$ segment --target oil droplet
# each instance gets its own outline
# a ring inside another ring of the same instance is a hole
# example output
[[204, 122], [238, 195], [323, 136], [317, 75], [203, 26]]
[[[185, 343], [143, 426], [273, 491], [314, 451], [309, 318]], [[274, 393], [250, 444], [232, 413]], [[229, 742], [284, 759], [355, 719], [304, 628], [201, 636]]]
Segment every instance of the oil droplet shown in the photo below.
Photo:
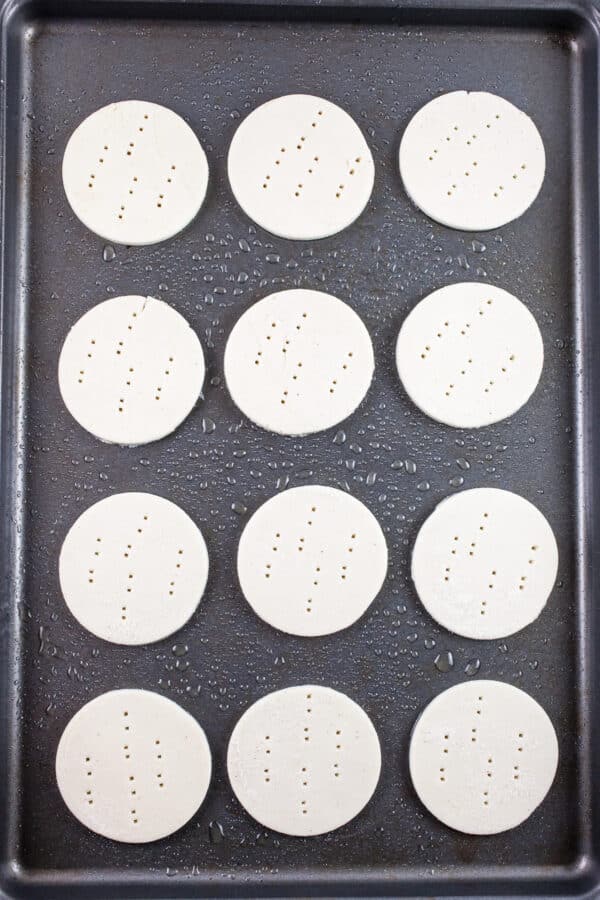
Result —
[[448, 673], [454, 666], [454, 659], [451, 651], [441, 651], [435, 658], [434, 663], [437, 669], [442, 673]]
[[417, 470], [417, 466], [415, 462], [411, 459], [406, 459], [404, 462], [405, 471], [409, 474], [415, 474]]
[[116, 255], [114, 248], [110, 245], [106, 245], [103, 250], [103, 260], [106, 262], [111, 262], [115, 259]]
[[345, 443], [347, 437], [344, 431], [340, 429], [336, 433], [333, 439], [333, 443], [339, 445]]
[[236, 514], [241, 516], [247, 514], [247, 507], [240, 502], [235, 501], [231, 504], [231, 508]]
[[212, 844], [219, 844], [224, 841], [225, 836], [223, 826], [217, 821], [210, 821], [208, 829], [209, 839]]
[[479, 671], [481, 664], [480, 658], [475, 658], [468, 661], [464, 669], [464, 673], [468, 676], [474, 676]]

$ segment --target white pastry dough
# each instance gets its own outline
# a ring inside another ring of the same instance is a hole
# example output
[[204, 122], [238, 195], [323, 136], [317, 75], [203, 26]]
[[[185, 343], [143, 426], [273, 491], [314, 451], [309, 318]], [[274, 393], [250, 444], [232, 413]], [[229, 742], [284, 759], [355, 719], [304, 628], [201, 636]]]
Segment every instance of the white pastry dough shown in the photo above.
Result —
[[305, 435], [332, 427], [347, 418], [361, 403], [371, 383], [374, 367], [373, 349], [369, 335], [362, 321], [352, 309], [336, 297], [318, 291], [298, 289], [274, 293], [257, 302], [244, 313], [234, 327], [227, 343], [224, 362], [226, 382], [233, 400], [246, 416], [265, 429], [285, 435]]
[[340, 827], [358, 815], [370, 799], [378, 783], [381, 765], [381, 753], [377, 734], [368, 716], [355, 702], [345, 695], [326, 687], [301, 685], [271, 693], [255, 703], [244, 713], [234, 728], [228, 747], [227, 764], [230, 781], [235, 794], [248, 813], [264, 826], [285, 834], [299, 836], [317, 835]]
[[511, 416], [526, 403], [537, 386], [543, 367], [544, 349], [541, 335], [534, 317], [518, 299], [502, 289], [486, 284], [471, 282], [448, 285], [434, 292], [419, 302], [402, 324], [396, 347], [396, 362], [400, 378], [406, 391], [415, 404], [433, 419], [455, 427], [471, 428], [482, 427]]
[[544, 607], [554, 585], [558, 564], [558, 549], [552, 529], [540, 511], [523, 497], [505, 490], [482, 488], [464, 491], [449, 497], [440, 503], [422, 526], [417, 536], [412, 555], [412, 577], [421, 602], [436, 621], [449, 630], [466, 637], [484, 640], [505, 637], [522, 629], [536, 619]]
[[73, 815], [90, 830], [113, 840], [130, 843], [144, 843], [166, 837], [179, 829], [195, 814], [205, 798], [211, 778], [211, 754], [205, 733], [196, 720], [175, 703], [153, 692], [142, 690], [114, 690], [97, 697], [81, 708], [68, 723], [59, 742], [56, 758], [56, 775], [59, 789], [65, 803]]
[[535, 200], [542, 185], [545, 171], [545, 154], [542, 139], [533, 121], [524, 113], [503, 98], [486, 92], [456, 91], [439, 96], [422, 107], [410, 121], [402, 138], [399, 155], [400, 172], [407, 193], [414, 203], [431, 218], [452, 228], [475, 231], [497, 228], [521, 216]]
[[372, 191], [374, 179], [374, 164], [368, 145], [354, 120], [338, 106], [321, 98], [300, 94], [280, 97], [257, 107], [239, 126], [232, 141], [228, 158], [228, 174], [234, 196], [247, 215], [268, 231], [284, 238], [306, 240], [321, 238], [338, 233], [354, 222], [365, 208]]
[[516, 827], [529, 817], [544, 799], [554, 780], [558, 762], [558, 744], [554, 727], [542, 707], [526, 693], [508, 684], [495, 681], [478, 680], [456, 685], [438, 695], [425, 709], [417, 721], [412, 733], [409, 758], [411, 778], [418, 796], [431, 813], [449, 827], [473, 835], [495, 834]]
[[62, 546], [59, 563], [61, 589], [70, 611], [83, 626], [98, 637], [117, 644], [136, 645], [158, 641], [172, 634], [185, 624], [197, 608], [207, 582], [209, 566], [208, 553], [201, 532], [185, 512], [169, 500], [147, 493], [119, 493], [101, 500], [82, 513], [70, 529]]
[[238, 573], [243, 593], [255, 612], [265, 621], [284, 632], [304, 636], [316, 636], [330, 634], [350, 626], [363, 614], [379, 592], [386, 575], [388, 557], [385, 537], [375, 517], [361, 502], [343, 491], [320, 485], [308, 485], [287, 490], [271, 498], [256, 511], [244, 529], [238, 549]]
[[88, 116], [75, 130], [68, 142], [63, 159], [63, 182], [68, 201], [76, 215], [89, 229], [108, 241], [130, 245], [154, 244], [171, 238], [190, 223], [202, 205], [208, 186], [208, 166], [205, 154], [195, 134], [179, 115], [161, 105], [135, 100], [109, 104]]
[[199, 398], [205, 374], [204, 356], [199, 340], [184, 318], [165, 302], [150, 297], [126, 296], [106, 300], [86, 312], [68, 333], [60, 355], [58, 375], [60, 390], [67, 409], [80, 425], [103, 441], [125, 445], [140, 445], [160, 439], [174, 431], [188, 415]]

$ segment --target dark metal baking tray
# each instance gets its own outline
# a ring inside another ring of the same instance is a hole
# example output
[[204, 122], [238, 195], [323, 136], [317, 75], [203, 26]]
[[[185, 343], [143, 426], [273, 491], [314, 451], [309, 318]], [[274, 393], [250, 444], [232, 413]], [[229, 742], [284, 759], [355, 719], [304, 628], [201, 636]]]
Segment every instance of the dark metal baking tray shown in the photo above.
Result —
[[[1, 886], [5, 896], [29, 898], [269, 896], [600, 895], [598, 651], [600, 460], [598, 77], [600, 16], [586, 0], [445, 0], [265, 3], [188, 0], [7, 0], [2, 7], [2, 261], [1, 628]], [[142, 846], [115, 845], [83, 829], [62, 805], [53, 774], [54, 749], [67, 720], [85, 701], [109, 688], [148, 687], [176, 700], [203, 723], [214, 753], [215, 775], [205, 804], [186, 828], [160, 843]], [[384, 763], [380, 786], [366, 810], [346, 827], [318, 839], [296, 839], [263, 831], [236, 803], [226, 781], [226, 741], [241, 711], [268, 691], [306, 681], [329, 684], [350, 694], [369, 712], [383, 741]], [[411, 789], [407, 768], [408, 735], [418, 711], [440, 690], [471, 676], [477, 674], [518, 684], [542, 703], [557, 726], [561, 756], [557, 780], [544, 805], [518, 830], [482, 839], [454, 834], [425, 812]], [[177, 502], [203, 527], [213, 566], [206, 596], [193, 620], [170, 640], [139, 649], [108, 645], [87, 633], [70, 617], [59, 591], [56, 557], [68, 526], [94, 500], [120, 490], [152, 490]], [[385, 588], [362, 621], [342, 634], [306, 641], [273, 631], [251, 612], [236, 584], [234, 561], [239, 534], [249, 514], [278, 489], [310, 481], [345, 486], [373, 510], [387, 532], [391, 564]], [[537, 623], [505, 641], [473, 642], [444, 632], [423, 612], [409, 580], [409, 551], [419, 525], [439, 500], [455, 490], [484, 485], [509, 488], [536, 502], [557, 531], [561, 568], [551, 600]], [[245, 423], [227, 395], [221, 368], [226, 337], [241, 312], [271, 289], [297, 286], [327, 289], [350, 303], [368, 325], [376, 349], [376, 378], [365, 402], [344, 426], [303, 440], [278, 437]], [[153, 445], [131, 450], [101, 444], [76, 426], [62, 405], [56, 380], [57, 354], [69, 326], [94, 303], [125, 292], [162, 296], [185, 315], [200, 335], [209, 361], [204, 400], [174, 436]], [[402, 394], [394, 368], [393, 346], [401, 320], [422, 296], [446, 282], [485, 278], [522, 297], [541, 325], [546, 351], [544, 374], [532, 401], [510, 420], [472, 433], [429, 422]], [[188, 120], [207, 150], [212, 176], [205, 206], [187, 232], [159, 247], [116, 249], [116, 259], [68, 210], [59, 172], [66, 139], [83, 117], [112, 99], [143, 98], [168, 105]], [[340, 235], [318, 242], [287, 242], [255, 229], [230, 197], [225, 172], [226, 149], [242, 116], [270, 97], [299, 90], [326, 96], [348, 110], [362, 126], [376, 160], [373, 200], [357, 223]], [[469, 235], [437, 226], [412, 207], [401, 187], [396, 160], [400, 137], [411, 115], [433, 95], [460, 87], [496, 91], [534, 116], [545, 141], [548, 163], [545, 185], [534, 206], [518, 221], [491, 233]]]

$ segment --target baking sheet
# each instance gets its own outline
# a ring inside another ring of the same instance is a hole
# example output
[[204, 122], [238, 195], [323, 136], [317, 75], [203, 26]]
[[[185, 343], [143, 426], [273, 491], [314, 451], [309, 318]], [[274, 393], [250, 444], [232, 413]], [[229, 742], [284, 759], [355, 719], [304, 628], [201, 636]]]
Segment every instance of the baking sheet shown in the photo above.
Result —
[[[597, 838], [592, 759], [593, 567], [595, 366], [592, 335], [597, 323], [597, 12], [584, 4], [429, 4], [400, 8], [384, 3], [264, 5], [254, 3], [80, 2], [66, 5], [5, 3], [2, 100], [5, 120], [2, 419], [3, 558], [2, 637], [7, 668], [3, 694], [6, 814], [3, 883], [8, 896], [142, 897], [581, 893], [593, 887]], [[56, 745], [67, 720], [89, 698], [115, 687], [149, 687], [177, 701], [202, 723], [214, 753], [215, 775], [205, 805], [183, 830], [156, 845], [113, 845], [81, 827], [63, 806], [52, 772]], [[324, 683], [350, 694], [370, 715], [382, 740], [384, 759], [380, 786], [364, 813], [339, 831], [314, 839], [294, 839], [263, 831], [240, 807], [227, 784], [224, 751], [240, 712], [268, 691], [303, 682]], [[428, 815], [411, 789], [407, 761], [409, 733], [417, 714], [434, 695], [474, 673], [519, 685], [544, 705], [558, 732], [561, 757], [555, 786], [538, 812], [516, 831], [479, 840], [452, 832]], [[69, 615], [60, 593], [56, 566], [62, 539], [74, 519], [95, 500], [124, 489], [153, 491], [178, 503], [202, 527], [212, 568], [204, 600], [190, 623], [170, 639], [141, 649], [108, 645], [83, 630]], [[312, 481], [345, 487], [369, 506], [385, 529], [390, 551], [389, 579], [367, 614], [347, 632], [313, 641], [286, 636], [261, 623], [243, 600], [234, 572], [237, 542], [248, 516], [275, 491]], [[556, 531], [560, 553], [559, 580], [539, 621], [505, 641], [472, 642], [441, 630], [421, 608], [409, 578], [410, 548], [422, 521], [442, 498], [462, 488], [488, 485], [514, 490], [538, 505]], [[246, 423], [227, 395], [222, 369], [225, 340], [244, 309], [270, 291], [297, 286], [327, 290], [349, 303], [361, 316], [373, 338], [377, 373], [365, 403], [342, 427], [303, 439], [277, 437]], [[128, 292], [160, 296], [186, 316], [203, 341], [208, 367], [204, 400], [173, 437], [146, 447], [126, 449], [101, 444], [78, 427], [61, 404], [56, 377], [58, 354], [67, 330], [90, 305]], [[540, 324], [546, 351], [544, 373], [532, 401], [509, 421], [471, 432], [446, 428], [425, 418], [400, 390], [392, 353], [400, 324], [419, 299], [445, 283], [486, 279], [520, 296]], [[206, 203], [191, 227], [166, 245], [104, 252], [105, 243], [76, 221], [63, 194], [59, 166], [72, 128], [97, 107], [125, 97], [152, 100], [183, 114], [204, 145], [212, 174]], [[376, 162], [375, 194], [360, 220], [339, 236], [316, 242], [291, 242], [271, 236], [252, 224], [235, 204], [226, 182], [226, 149], [241, 118], [268, 98], [294, 91], [322, 94], [351, 113], [365, 133]], [[398, 142], [412, 114], [433, 95], [462, 87], [497, 92], [533, 116], [545, 142], [548, 164], [544, 187], [534, 206], [516, 222], [485, 235], [454, 232], [427, 220], [406, 198], [397, 171]]]

